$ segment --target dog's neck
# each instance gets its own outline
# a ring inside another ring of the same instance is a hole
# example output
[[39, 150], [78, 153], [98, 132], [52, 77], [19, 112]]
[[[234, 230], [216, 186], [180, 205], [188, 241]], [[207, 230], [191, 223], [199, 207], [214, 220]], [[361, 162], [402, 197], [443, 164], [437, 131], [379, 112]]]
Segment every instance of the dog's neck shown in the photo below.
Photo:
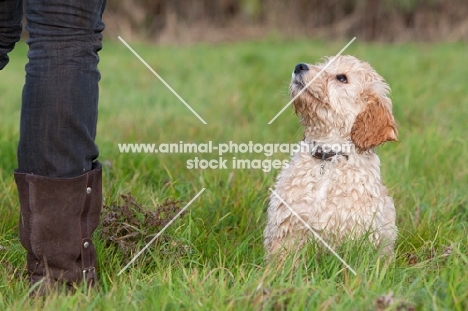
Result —
[[341, 156], [348, 160], [350, 154], [355, 153], [355, 146], [350, 137], [340, 132], [340, 128], [326, 128], [318, 126], [309, 126], [305, 128], [304, 138], [304, 142], [308, 147], [308, 152], [312, 157], [326, 161], [329, 161], [338, 157]]
[[317, 109], [308, 114], [302, 114], [301, 123], [304, 127], [305, 131], [304, 135], [313, 139], [330, 140], [344, 140], [349, 139], [354, 120], [352, 116], [339, 114], [330, 109]]
[[352, 143], [350, 135], [342, 133], [343, 129], [326, 129], [319, 127], [312, 126], [308, 126], [305, 130], [304, 135], [304, 141], [308, 143], [317, 144], [324, 144], [326, 143], [331, 144], [340, 143], [338, 144], [345, 143]]

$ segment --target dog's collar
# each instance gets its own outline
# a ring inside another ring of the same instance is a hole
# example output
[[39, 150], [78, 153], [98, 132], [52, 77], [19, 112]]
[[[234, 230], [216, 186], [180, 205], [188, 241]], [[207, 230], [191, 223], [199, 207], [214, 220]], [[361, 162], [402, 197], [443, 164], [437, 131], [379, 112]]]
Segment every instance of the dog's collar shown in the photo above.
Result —
[[349, 155], [341, 152], [329, 151], [327, 152], [323, 151], [321, 146], [318, 146], [314, 148], [311, 153], [310, 153], [312, 157], [325, 161], [330, 161], [336, 156], [343, 156], [347, 160], [349, 159]]

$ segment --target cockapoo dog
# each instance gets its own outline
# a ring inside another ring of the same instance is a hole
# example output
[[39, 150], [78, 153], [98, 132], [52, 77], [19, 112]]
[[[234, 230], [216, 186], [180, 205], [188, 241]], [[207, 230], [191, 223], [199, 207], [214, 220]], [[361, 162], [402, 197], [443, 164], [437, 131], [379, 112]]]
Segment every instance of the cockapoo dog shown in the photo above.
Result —
[[[390, 88], [381, 76], [367, 63], [350, 56], [327, 57], [324, 62], [314, 65], [299, 63], [294, 69], [290, 86], [290, 90], [296, 113], [305, 129], [301, 150], [294, 155], [289, 165], [280, 172], [269, 203], [267, 225], [264, 231], [264, 242], [267, 260], [276, 254], [283, 258], [290, 252], [301, 248], [313, 235], [300, 219], [290, 210], [292, 209], [327, 243], [332, 246], [337, 246], [346, 239], [350, 239], [368, 236], [377, 249], [381, 250], [383, 254], [392, 255], [397, 234], [394, 204], [382, 182], [380, 171], [380, 161], [374, 149], [384, 142], [397, 140], [397, 131], [392, 111], [392, 103], [388, 96]], [[316, 76], [325, 67], [321, 74]]]

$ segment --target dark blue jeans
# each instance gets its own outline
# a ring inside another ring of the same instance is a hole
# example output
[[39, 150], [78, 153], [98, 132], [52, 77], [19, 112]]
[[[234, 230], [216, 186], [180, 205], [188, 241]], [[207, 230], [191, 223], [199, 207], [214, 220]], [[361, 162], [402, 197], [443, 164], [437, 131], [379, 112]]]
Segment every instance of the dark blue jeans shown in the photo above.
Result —
[[[18, 172], [29, 173], [50, 177], [71, 177], [80, 175], [92, 169], [92, 162], [98, 158], [98, 149], [95, 143], [97, 116], [99, 72], [97, 68], [99, 59], [97, 53], [101, 49], [102, 31], [104, 27], [102, 15], [107, 0], [25, 0], [25, 13], [29, 35], [27, 42], [29, 47], [25, 84], [23, 90], [19, 143], [17, 156], [18, 160]], [[23, 7], [22, 0], [0, 0], [0, 70], [8, 63], [7, 53], [11, 51], [20, 37], [22, 26]]]

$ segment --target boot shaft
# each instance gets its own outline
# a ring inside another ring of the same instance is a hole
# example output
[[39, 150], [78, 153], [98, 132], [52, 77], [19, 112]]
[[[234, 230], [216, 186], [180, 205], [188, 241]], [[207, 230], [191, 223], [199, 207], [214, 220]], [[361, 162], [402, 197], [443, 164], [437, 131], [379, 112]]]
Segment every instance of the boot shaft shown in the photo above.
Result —
[[43, 277], [51, 278], [48, 282], [62, 281], [68, 283], [80, 283], [84, 278], [87, 284], [92, 284], [96, 282], [96, 251], [91, 236], [98, 225], [102, 203], [102, 172], [100, 164], [96, 163], [95, 167], [89, 172], [77, 177], [69, 178], [52, 178], [22, 173], [15, 173], [15, 179], [19, 193], [21, 210], [20, 219], [20, 237], [23, 247], [28, 251], [27, 268], [31, 274], [33, 282]]

